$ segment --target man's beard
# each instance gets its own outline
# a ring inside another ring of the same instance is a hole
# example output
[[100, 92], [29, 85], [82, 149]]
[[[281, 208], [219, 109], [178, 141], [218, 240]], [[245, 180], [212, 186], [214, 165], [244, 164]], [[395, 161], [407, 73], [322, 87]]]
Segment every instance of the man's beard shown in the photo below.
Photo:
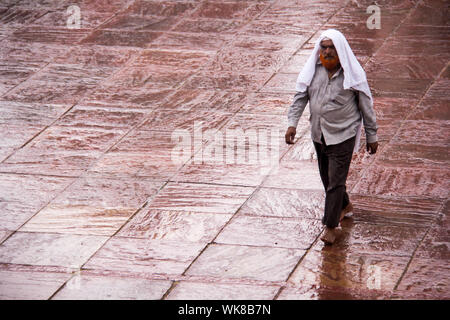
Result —
[[339, 62], [339, 61], [338, 57], [337, 57], [330, 59], [329, 58], [325, 59], [321, 53], [320, 55], [320, 60], [323, 66], [328, 70], [334, 70], [338, 64]]

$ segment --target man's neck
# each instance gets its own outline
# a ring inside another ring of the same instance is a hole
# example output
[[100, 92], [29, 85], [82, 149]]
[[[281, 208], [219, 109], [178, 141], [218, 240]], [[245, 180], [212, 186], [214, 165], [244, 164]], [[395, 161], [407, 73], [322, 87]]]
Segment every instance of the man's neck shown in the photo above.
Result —
[[330, 70], [327, 69], [329, 79], [331, 79], [334, 74], [341, 68], [340, 64], [338, 64], [334, 69]]

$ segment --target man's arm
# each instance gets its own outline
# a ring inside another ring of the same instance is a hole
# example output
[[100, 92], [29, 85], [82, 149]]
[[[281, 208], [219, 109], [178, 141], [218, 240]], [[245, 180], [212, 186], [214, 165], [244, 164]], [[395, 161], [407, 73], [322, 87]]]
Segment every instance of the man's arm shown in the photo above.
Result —
[[366, 135], [367, 147], [367, 151], [372, 154], [376, 152], [378, 145], [378, 141], [377, 134], [378, 126], [377, 126], [375, 113], [373, 108], [373, 104], [368, 96], [362, 92], [358, 92], [358, 97], [359, 101], [358, 105], [363, 117], [364, 127]]
[[287, 144], [292, 144], [294, 140], [296, 132], [296, 128], [298, 124], [300, 118], [308, 102], [309, 98], [307, 91], [303, 92], [297, 92], [294, 97], [294, 100], [288, 111], [288, 128], [285, 135], [285, 139]]

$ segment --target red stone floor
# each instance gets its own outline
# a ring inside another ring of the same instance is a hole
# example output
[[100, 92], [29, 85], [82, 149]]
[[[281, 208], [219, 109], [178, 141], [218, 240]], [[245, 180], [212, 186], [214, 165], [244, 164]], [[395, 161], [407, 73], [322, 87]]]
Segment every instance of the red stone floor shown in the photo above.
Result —
[[[368, 29], [366, 8], [374, 2], [367, 0], [255, 0], [251, 1], [185, 0], [104, 0], [98, 1], [0, 0], [0, 137], [0, 299], [449, 299], [449, 202], [450, 178], [449, 155], [450, 112], [449, 108], [450, 48], [449, 2], [445, 0], [380, 0], [380, 29]], [[337, 243], [330, 247], [320, 242], [324, 196], [310, 139], [307, 109], [300, 122], [295, 145], [285, 145], [286, 113], [293, 97], [296, 78], [321, 31], [335, 27], [343, 32], [368, 75], [379, 126], [380, 152], [370, 157], [363, 148], [354, 157], [347, 185], [356, 210], [353, 217], [342, 222]], [[78, 5], [81, 24], [74, 29], [75, 11], [67, 12], [69, 5]], [[234, 143], [234, 134], [248, 137], [249, 144]]]

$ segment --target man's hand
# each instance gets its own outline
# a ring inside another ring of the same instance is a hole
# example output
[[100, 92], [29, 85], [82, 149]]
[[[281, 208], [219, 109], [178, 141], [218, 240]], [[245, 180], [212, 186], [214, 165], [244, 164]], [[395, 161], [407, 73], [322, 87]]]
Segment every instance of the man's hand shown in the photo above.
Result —
[[288, 127], [288, 128], [285, 135], [285, 140], [287, 144], [292, 144], [294, 143], [294, 139], [296, 134], [296, 128], [294, 127]]
[[375, 142], [371, 143], [367, 143], [366, 145], [366, 149], [369, 153], [370, 154], [375, 154], [377, 150], [378, 146], [378, 142]]

